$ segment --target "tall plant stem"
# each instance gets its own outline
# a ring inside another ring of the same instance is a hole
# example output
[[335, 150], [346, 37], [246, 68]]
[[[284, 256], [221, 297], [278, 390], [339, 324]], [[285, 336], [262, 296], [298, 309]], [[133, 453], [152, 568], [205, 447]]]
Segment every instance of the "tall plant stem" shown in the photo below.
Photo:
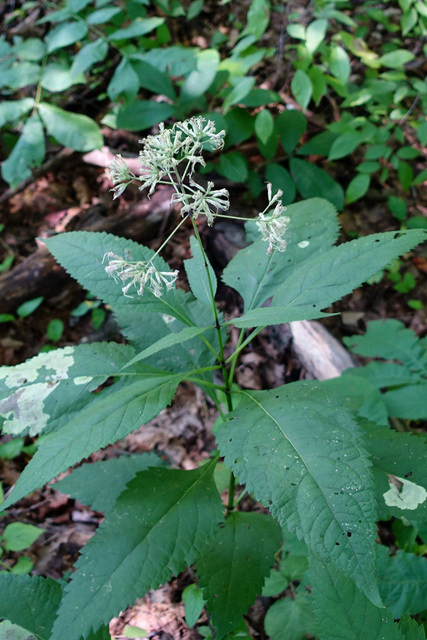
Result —
[[[192, 223], [196, 238], [204, 259], [204, 266], [206, 271], [212, 306], [216, 329], [218, 337], [219, 349], [219, 361], [224, 381], [223, 390], [225, 391], [228, 413], [233, 410], [233, 405], [231, 395], [231, 381], [225, 360], [223, 340], [221, 333], [221, 326], [215, 301], [215, 293], [205, 251], [203, 245], [197, 226], [192, 217]], [[227, 513], [230, 513], [234, 508], [234, 500], [235, 476], [230, 472], [229, 493], [227, 508]]]

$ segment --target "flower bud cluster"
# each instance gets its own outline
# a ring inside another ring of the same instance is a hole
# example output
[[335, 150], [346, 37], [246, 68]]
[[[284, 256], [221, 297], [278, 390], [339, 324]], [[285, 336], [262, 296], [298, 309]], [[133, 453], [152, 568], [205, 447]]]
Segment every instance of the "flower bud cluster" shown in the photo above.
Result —
[[[267, 186], [268, 196], [268, 205], [265, 210], [258, 215], [257, 224], [258, 228], [261, 232], [264, 240], [269, 242], [267, 253], [270, 255], [275, 248], [282, 252], [286, 251], [287, 243], [283, 236], [286, 232], [290, 222], [290, 218], [282, 214], [286, 211], [286, 207], [282, 204], [280, 200], [283, 194], [282, 190], [278, 190], [274, 196], [272, 196], [272, 186], [269, 182]], [[265, 213], [275, 205], [274, 210], [268, 214]]]
[[[152, 194], [158, 184], [168, 184], [173, 186], [175, 190], [170, 202], [179, 203], [182, 217], [189, 216], [195, 219], [204, 214], [210, 227], [213, 223], [216, 217], [230, 217], [220, 213], [229, 210], [229, 192], [225, 189], [214, 189], [214, 183], [209, 181], [206, 186], [198, 183], [193, 178], [197, 165], [204, 166], [203, 149], [218, 150], [223, 147], [225, 131], [216, 132], [214, 122], [206, 120], [202, 117], [193, 117], [186, 121], [175, 123], [169, 130], [161, 122], [158, 134], [147, 136], [142, 142], [143, 146], [139, 158], [143, 171], [139, 177], [132, 173], [120, 155], [115, 158], [110, 166], [110, 174], [114, 186], [115, 198], [121, 195], [130, 182], [135, 181], [141, 182], [140, 190], [148, 188], [148, 197]], [[123, 284], [122, 291], [125, 296], [133, 286], [141, 296], [146, 286], [159, 298], [165, 289], [170, 291], [178, 276], [178, 271], [159, 272], [151, 262], [132, 262], [109, 252], [103, 257], [108, 259], [107, 273]], [[278, 190], [276, 194], [272, 196], [272, 184], [267, 184], [268, 206], [259, 214], [256, 222], [264, 240], [268, 242], [267, 254], [271, 254], [274, 250], [285, 251], [287, 246], [284, 237], [290, 221], [288, 217], [283, 215], [286, 209], [281, 202], [282, 191]]]
[[167, 272], [162, 272], [157, 270], [151, 261], [142, 261], [132, 262], [123, 258], [111, 252], [107, 252], [104, 256], [103, 261], [108, 260], [108, 264], [105, 268], [106, 273], [111, 276], [118, 282], [123, 283], [122, 292], [127, 297], [133, 297], [127, 294], [134, 285], [138, 295], [142, 295], [146, 286], [149, 288], [156, 297], [161, 297], [164, 289], [168, 290], [172, 289], [179, 274], [178, 270]]

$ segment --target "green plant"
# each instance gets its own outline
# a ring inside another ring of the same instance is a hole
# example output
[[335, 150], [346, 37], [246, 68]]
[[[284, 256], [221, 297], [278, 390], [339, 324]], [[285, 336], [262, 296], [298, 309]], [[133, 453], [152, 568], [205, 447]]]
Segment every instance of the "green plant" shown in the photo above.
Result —
[[[4, 557], [4, 554], [10, 552], [20, 552], [31, 546], [40, 536], [45, 530], [34, 526], [30, 524], [26, 524], [21, 522], [14, 522], [5, 526], [0, 538], [0, 557]], [[21, 555], [14, 564], [13, 566], [3, 560], [0, 560], [0, 575], [4, 575], [8, 573], [15, 575], [25, 575], [30, 573], [33, 568], [34, 564], [29, 557], [25, 555]]]
[[[325, 155], [330, 163], [352, 155], [363, 145], [364, 159], [359, 158], [355, 168], [357, 172], [346, 188], [345, 201], [349, 204], [363, 197], [374, 179], [386, 184], [390, 177], [398, 178], [401, 188], [407, 192], [409, 188], [425, 181], [427, 174], [424, 169], [415, 175], [416, 160], [425, 144], [427, 129], [425, 119], [427, 100], [427, 87], [416, 66], [413, 71], [406, 66], [416, 58], [413, 52], [420, 35], [425, 35], [427, 27], [427, 8], [424, 2], [410, 2], [388, 3], [395, 6], [383, 11], [367, 1], [357, 8], [349, 2], [328, 2], [317, 0], [313, 5], [313, 16], [293, 13], [286, 30], [292, 40], [286, 55], [296, 68], [291, 83], [291, 90], [296, 100], [304, 111], [313, 100], [316, 104], [334, 92], [338, 97], [336, 121], [325, 126], [323, 131], [312, 139], [307, 147], [313, 153]], [[374, 51], [364, 39], [369, 37], [380, 22], [388, 32], [395, 34], [390, 39], [373, 41]], [[414, 129], [418, 139], [419, 149], [413, 142]]]
[[[418, 338], [414, 331], [405, 327], [400, 321], [392, 320], [371, 322], [363, 336], [352, 336], [343, 340], [354, 353], [373, 359], [369, 364], [346, 371], [346, 375], [350, 376], [354, 384], [360, 378], [369, 383], [373, 389], [383, 392], [375, 395], [383, 405], [386, 415], [407, 420], [425, 420], [427, 416], [427, 409], [425, 403], [425, 392], [427, 388], [427, 340]], [[365, 415], [368, 419], [373, 416]]]
[[[98, 0], [66, 0], [62, 5], [44, 2], [44, 15], [37, 24], [47, 31], [42, 38], [14, 36], [12, 44], [4, 37], [0, 39], [0, 90], [4, 98], [0, 108], [0, 127], [4, 128], [3, 141], [8, 156], [2, 166], [2, 177], [13, 189], [31, 176], [31, 170], [44, 161], [46, 135], [61, 145], [80, 151], [87, 151], [101, 147], [103, 139], [98, 122], [109, 126], [136, 131], [144, 130], [170, 117], [181, 118], [194, 111], [210, 111], [210, 103], [217, 102], [225, 113], [234, 105], [246, 100], [252, 107], [279, 99], [278, 94], [254, 88], [255, 78], [248, 75], [253, 66], [275, 52], [255, 45], [269, 24], [270, 2], [253, 0], [247, 14], [247, 25], [230, 51], [217, 33], [210, 48], [190, 47], [172, 44], [168, 22], [184, 16], [191, 21], [202, 8], [203, 2], [191, 3], [187, 10], [179, 1], [132, 2], [108, 6]], [[83, 85], [98, 100], [100, 112], [96, 119], [65, 109], [67, 95]], [[227, 52], [221, 62], [220, 46]], [[160, 101], [152, 100], [153, 94], [163, 97]]]
[[[5, 431], [17, 435], [42, 433], [46, 436], [3, 505], [4, 509], [102, 447], [120, 439], [155, 416], [170, 403], [181, 380], [198, 384], [220, 413], [214, 431], [219, 452], [195, 471], [174, 470], [153, 453], [82, 465], [56, 487], [99, 511], [105, 511], [105, 520], [85, 548], [67, 587], [39, 577], [0, 576], [0, 615], [46, 640], [108, 639], [108, 620], [138, 597], [193, 564], [217, 638], [239, 637], [242, 617], [260, 590], [277, 556], [291, 531], [306, 544], [312, 589], [309, 601], [319, 638], [361, 638], [365, 628], [376, 629], [378, 639], [424, 637], [416, 623], [403, 618], [398, 626], [383, 606], [377, 575], [376, 509], [389, 508], [382, 493], [396, 467], [412, 466], [414, 483], [427, 486], [424, 470], [410, 445], [406, 448], [407, 436], [354, 417], [323, 383], [304, 381], [265, 391], [247, 391], [233, 383], [240, 353], [266, 325], [325, 316], [324, 309], [426, 237], [423, 229], [376, 234], [334, 247], [338, 232], [336, 212], [330, 202], [317, 198], [290, 205], [285, 216], [280, 191], [274, 195], [269, 185], [267, 206], [257, 219], [245, 223], [249, 245], [237, 254], [223, 272], [223, 282], [242, 295], [244, 314], [231, 320], [223, 317], [215, 305], [217, 279], [205, 253], [196, 222], [203, 215], [209, 224], [228, 213], [228, 192], [198, 181], [194, 170], [204, 163], [203, 150], [217, 151], [223, 144], [224, 132], [216, 133], [213, 123], [194, 117], [146, 138], [141, 154], [142, 176], [133, 175], [119, 157], [110, 168], [117, 196], [134, 180], [152, 193], [157, 184], [172, 184], [183, 215], [175, 230], [187, 224], [194, 233], [190, 240], [193, 257], [184, 263], [191, 292], [174, 287], [179, 274], [163, 261], [158, 252], [106, 233], [71, 232], [45, 241], [52, 253], [77, 280], [111, 308], [129, 344], [108, 343], [82, 344], [44, 353], [20, 365], [0, 369], [0, 413]], [[229, 474], [227, 502], [223, 505], [213, 475], [221, 454]], [[264, 506], [265, 512], [238, 511], [237, 507], [246, 491]], [[240, 330], [236, 347], [227, 347], [227, 329], [233, 325]], [[12, 602], [4, 596], [10, 588], [18, 596]], [[377, 462], [377, 451], [388, 454], [386, 461]], [[33, 606], [35, 596], [43, 606]]]

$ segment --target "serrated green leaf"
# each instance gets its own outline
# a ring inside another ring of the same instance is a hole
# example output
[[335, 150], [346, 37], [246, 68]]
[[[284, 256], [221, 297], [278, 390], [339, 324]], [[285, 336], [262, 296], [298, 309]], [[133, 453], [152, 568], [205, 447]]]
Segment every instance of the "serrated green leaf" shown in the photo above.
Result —
[[292, 153], [296, 147], [302, 135], [307, 130], [307, 119], [301, 112], [295, 109], [283, 111], [276, 119], [275, 125], [283, 147], [287, 153]]
[[[104, 258], [108, 252], [136, 261], [147, 261], [153, 258], [154, 252], [146, 247], [133, 241], [102, 232], [71, 232], [58, 235], [45, 241], [48, 248], [64, 268], [83, 286], [89, 290], [103, 302], [112, 306], [114, 310], [122, 309], [131, 312], [135, 310], [140, 314], [146, 312], [154, 313], [158, 312], [176, 317], [188, 324], [192, 325], [182, 308], [183, 292], [173, 289], [166, 291], [162, 297], [157, 299], [151, 291], [145, 290], [142, 298], [137, 296], [130, 298], [123, 295], [121, 286], [117, 283], [106, 272]], [[157, 256], [153, 261], [154, 266], [160, 271], [170, 271], [169, 267], [163, 259]]]
[[389, 319], [385, 321], [380, 320], [369, 323], [367, 331], [364, 335], [354, 335], [343, 339], [346, 346], [353, 352], [366, 357], [377, 357], [390, 360], [396, 360], [401, 362], [406, 365], [409, 369], [427, 375], [427, 353], [413, 330], [406, 328], [404, 324], [397, 320]]
[[3, 127], [5, 123], [17, 121], [29, 111], [33, 107], [34, 103], [34, 99], [29, 97], [18, 100], [7, 101], [3, 101], [0, 105], [0, 127]]
[[31, 169], [40, 165], [45, 157], [45, 142], [43, 128], [39, 117], [36, 113], [25, 122], [21, 135], [9, 156], [2, 164], [1, 171], [2, 178], [7, 182], [12, 189], [16, 188], [21, 182], [32, 175]]
[[86, 44], [79, 50], [73, 60], [70, 72], [73, 77], [74, 77], [89, 70], [93, 65], [104, 60], [108, 52], [108, 43], [101, 38]]
[[0, 576], [0, 617], [20, 626], [44, 640], [48, 640], [55, 617], [62, 595], [60, 584], [51, 579], [38, 576], [15, 576], [4, 573]]
[[[217, 290], [217, 279], [214, 271], [208, 260], [206, 254], [202, 252], [197, 240], [194, 236], [190, 236], [190, 243], [193, 258], [184, 261], [184, 265], [187, 275], [192, 293], [201, 302], [212, 307], [212, 302]], [[209, 279], [208, 277], [206, 269], [209, 273]]]
[[203, 467], [193, 471], [154, 469], [138, 473], [118, 499], [114, 508], [109, 512], [92, 540], [86, 545], [84, 554], [77, 563], [77, 569], [67, 587], [50, 640], [79, 640], [81, 635], [86, 636], [90, 630], [108, 622], [112, 617], [150, 589], [159, 585], [191, 564], [204, 550], [217, 529], [218, 524], [222, 519], [222, 504], [213, 480], [214, 460]]
[[337, 397], [341, 398], [344, 407], [350, 412], [373, 421], [381, 425], [388, 425], [388, 416], [383, 399], [383, 394], [367, 379], [359, 375], [359, 368], [348, 370], [340, 377], [323, 381], [323, 384], [333, 392]]
[[38, 110], [46, 128], [50, 135], [54, 136], [62, 145], [67, 146], [77, 151], [89, 151], [101, 147], [103, 143], [103, 136], [97, 123], [90, 118], [84, 115], [69, 112], [44, 102], [41, 102], [38, 106]]
[[422, 623], [419, 627], [416, 620], [411, 619], [409, 615], [407, 616], [405, 615], [400, 619], [399, 624], [399, 628], [403, 634], [405, 640], [426, 640], [425, 629]]
[[402, 365], [395, 362], [383, 362], [371, 362], [364, 366], [349, 370], [348, 373], [363, 377], [368, 380], [379, 389], [387, 387], [395, 387], [423, 382], [423, 378], [417, 373]]
[[[59, 262], [85, 287], [105, 303], [111, 305], [122, 331], [134, 344], [138, 351], [151, 347], [153, 340], [161, 339], [171, 332], [175, 333], [189, 326], [198, 326], [207, 327], [212, 321], [211, 310], [193, 298], [191, 294], [178, 289], [171, 289], [158, 298], [149, 290], [144, 291], [144, 296], [124, 297], [121, 286], [105, 273], [104, 257], [108, 252], [137, 261], [146, 261], [153, 258], [154, 252], [136, 242], [105, 233], [71, 232], [48, 239], [46, 243]], [[213, 353], [196, 337], [184, 347], [177, 346], [175, 351], [169, 350], [152, 362], [152, 366], [170, 371], [187, 371], [196, 367], [213, 365]], [[170, 271], [169, 266], [157, 255], [153, 262], [158, 271]], [[207, 340], [217, 349], [218, 337], [214, 329], [206, 333]], [[173, 328], [170, 323], [171, 318], [176, 318]], [[144, 314], [144, 322], [140, 321]]]
[[395, 556], [390, 556], [387, 548], [380, 546], [379, 550], [378, 573], [380, 584], [380, 593], [386, 607], [392, 612], [394, 619], [399, 619], [405, 614], [415, 615], [427, 609], [427, 559], [398, 549]]
[[427, 390], [427, 381], [416, 384], [410, 384], [403, 387], [389, 390], [384, 394], [384, 401], [389, 415], [398, 418], [409, 420], [422, 420], [427, 418], [427, 409], [425, 401]]
[[343, 407], [317, 383], [304, 382], [291, 384], [269, 391], [243, 392], [238, 408], [229, 415], [228, 419], [218, 425], [216, 433], [218, 445], [226, 463], [251, 493], [269, 509], [274, 517], [304, 540], [312, 551], [343, 571], [349, 580], [353, 580], [377, 606], [381, 603], [375, 576], [375, 527], [376, 507], [370, 465], [360, 429]]
[[157, 28], [165, 22], [165, 18], [156, 17], [146, 18], [140, 18], [138, 17], [132, 21], [132, 23], [127, 27], [115, 31], [109, 34], [109, 39], [115, 41], [124, 40], [143, 36]]
[[[53, 485], [54, 489], [70, 496], [97, 511], [105, 511], [112, 507], [118, 497], [125, 489], [127, 483], [131, 481], [138, 472], [154, 467], [164, 466], [164, 460], [154, 453], [143, 453], [129, 456], [125, 455], [119, 458], [84, 464], [73, 471], [63, 479]], [[104, 490], [108, 484], [108, 491]]]
[[320, 311], [356, 288], [392, 260], [424, 240], [425, 236], [424, 230], [411, 230], [402, 232], [387, 232], [380, 234], [374, 234], [333, 248], [323, 254], [315, 256], [295, 268], [287, 279], [277, 290], [272, 300], [271, 307], [251, 310], [232, 322], [239, 327], [251, 327], [288, 322], [292, 320], [316, 318], [324, 314]]
[[297, 593], [293, 599], [289, 598], [285, 598], [277, 601], [268, 609], [265, 621], [265, 631], [272, 640], [305, 640], [308, 634], [315, 636], [316, 626], [312, 603], [305, 594]]
[[261, 590], [265, 578], [269, 573], [280, 545], [281, 535], [280, 527], [271, 517], [256, 513], [232, 512], [228, 517], [215, 538], [202, 556], [196, 561], [196, 570], [199, 577], [199, 584], [203, 588], [207, 609], [211, 615], [218, 637], [221, 638], [235, 627]]
[[151, 127], [156, 124], [169, 118], [175, 113], [175, 106], [164, 102], [161, 103], [147, 100], [136, 100], [128, 106], [121, 108], [117, 115], [117, 127], [125, 129], [129, 131], [140, 131]]
[[47, 45], [47, 53], [51, 53], [57, 50], [71, 45], [84, 38], [88, 32], [88, 28], [84, 22], [73, 21], [60, 24], [49, 31], [45, 37], [45, 42]]
[[344, 203], [344, 194], [341, 187], [327, 172], [313, 164], [299, 158], [293, 157], [290, 160], [290, 169], [298, 190], [301, 195], [305, 198], [320, 197], [327, 199], [335, 205], [338, 210], [342, 210]]
[[116, 68], [107, 88], [107, 94], [111, 101], [117, 101], [120, 96], [122, 96], [126, 99], [127, 103], [132, 103], [138, 94], [139, 86], [139, 78], [127, 56], [124, 56]]
[[181, 344], [210, 329], [214, 328], [214, 326], [209, 327], [187, 327], [176, 333], [172, 333], [155, 342], [149, 347], [140, 352], [129, 361], [125, 367], [130, 366], [163, 350], [171, 347], [177, 344]]
[[393, 621], [392, 615], [383, 609], [375, 607], [356, 586], [353, 581], [349, 579], [332, 565], [313, 555], [310, 559], [310, 577], [317, 621], [317, 633], [320, 640], [361, 640], [405, 640], [398, 627]]
[[291, 89], [294, 96], [298, 103], [304, 111], [306, 109], [311, 99], [313, 91], [313, 86], [311, 81], [308, 75], [302, 70], [298, 69], [294, 75], [291, 82]]
[[[240, 251], [230, 262], [224, 270], [222, 278], [225, 283], [238, 291], [243, 298], [245, 305], [245, 312], [261, 306], [268, 298], [272, 296], [280, 285], [298, 265], [305, 262], [308, 258], [326, 252], [337, 239], [339, 227], [335, 208], [327, 201], [319, 198], [315, 198], [288, 206], [286, 213], [291, 219], [286, 235], [287, 243], [287, 248], [285, 252], [274, 252], [271, 256], [267, 255], [265, 242], [259, 241]], [[255, 222], [246, 227], [251, 230], [250, 240], [258, 239], [259, 235]]]

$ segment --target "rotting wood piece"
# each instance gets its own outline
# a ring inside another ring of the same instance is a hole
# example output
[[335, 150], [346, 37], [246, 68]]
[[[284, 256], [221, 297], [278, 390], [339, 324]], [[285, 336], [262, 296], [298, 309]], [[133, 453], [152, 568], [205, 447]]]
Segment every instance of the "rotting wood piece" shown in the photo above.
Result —
[[340, 376], [346, 368], [357, 366], [356, 362], [348, 351], [337, 339], [333, 337], [325, 327], [319, 322], [311, 320], [298, 321], [292, 322], [289, 325], [292, 336], [292, 347], [298, 358], [310, 375], [314, 378], [320, 380], [325, 380]]
[[[162, 230], [167, 221], [170, 214], [170, 199], [173, 191], [168, 188], [159, 190], [150, 198], [138, 203], [124, 212], [106, 216], [107, 211], [104, 207], [97, 205], [88, 210], [81, 219], [73, 223], [74, 230], [97, 231], [104, 231], [146, 244], [155, 238]], [[13, 313], [19, 305], [27, 300], [40, 296], [49, 297], [57, 293], [59, 288], [65, 286], [70, 277], [57, 263], [47, 249], [43, 246], [39, 246], [33, 253], [7, 273], [0, 277], [0, 287], [1, 313]]]

